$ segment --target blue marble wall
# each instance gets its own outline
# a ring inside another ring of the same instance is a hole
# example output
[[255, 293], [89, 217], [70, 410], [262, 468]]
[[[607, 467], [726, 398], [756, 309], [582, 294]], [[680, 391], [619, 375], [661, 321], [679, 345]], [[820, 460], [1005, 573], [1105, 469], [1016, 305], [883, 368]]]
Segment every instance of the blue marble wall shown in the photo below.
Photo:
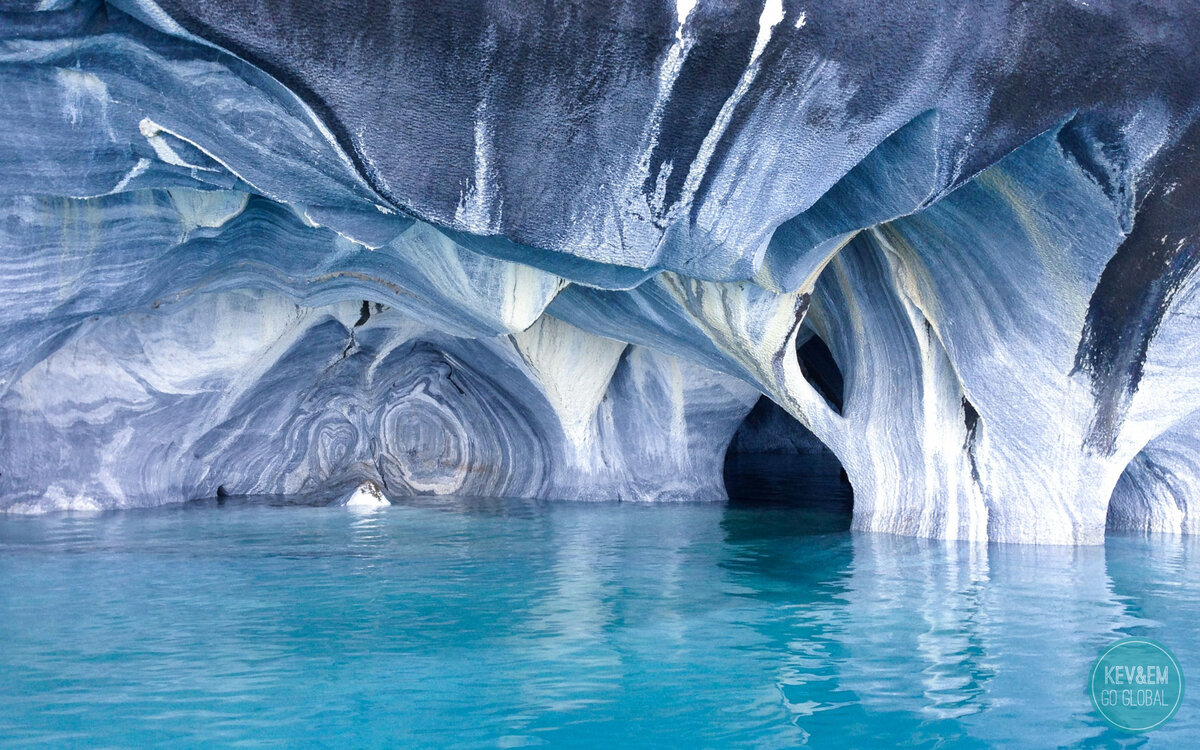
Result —
[[[0, 8], [0, 417], [0, 508], [15, 511], [148, 505], [225, 493], [443, 493], [652, 500], [723, 497], [721, 462], [738, 425], [763, 394], [836, 455], [855, 489], [855, 528], [933, 537], [1095, 544], [1109, 528], [1194, 531], [1200, 373], [1196, 288], [1200, 215], [1200, 14], [1191, 2], [865, 3], [860, 0], [521, 3], [305, 2], [298, 0], [9, 0]], [[817, 335], [843, 381], [838, 404], [798, 351]]]

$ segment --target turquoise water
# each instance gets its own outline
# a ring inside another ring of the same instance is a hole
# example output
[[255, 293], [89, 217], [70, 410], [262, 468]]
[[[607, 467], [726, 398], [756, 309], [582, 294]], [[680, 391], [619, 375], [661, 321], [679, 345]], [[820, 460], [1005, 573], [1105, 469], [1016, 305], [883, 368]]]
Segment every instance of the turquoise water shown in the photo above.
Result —
[[0, 743], [10, 747], [187, 745], [406, 746], [856, 746], [1106, 745], [1197, 746], [1200, 688], [1193, 688], [1171, 723], [1139, 739], [1106, 728], [1091, 707], [1086, 688], [1090, 666], [1103, 646], [1127, 634], [1148, 635], [1172, 647], [1193, 684], [1200, 686], [1200, 551], [1193, 540], [1114, 538], [1105, 547], [1076, 549], [952, 544], [847, 532], [836, 509], [432, 500], [365, 514], [330, 508], [227, 502], [142, 511], [0, 518]]

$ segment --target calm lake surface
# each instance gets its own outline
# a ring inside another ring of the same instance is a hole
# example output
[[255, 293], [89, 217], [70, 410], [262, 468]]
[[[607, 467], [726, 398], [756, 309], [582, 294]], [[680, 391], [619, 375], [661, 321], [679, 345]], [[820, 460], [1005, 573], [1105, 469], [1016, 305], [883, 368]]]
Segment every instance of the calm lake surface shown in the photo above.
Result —
[[0, 746], [290, 745], [336, 747], [382, 745], [554, 746], [963, 747], [993, 745], [1195, 747], [1200, 736], [1200, 687], [1191, 688], [1174, 720], [1148, 735], [1128, 736], [1108, 728], [1094, 712], [1086, 689], [1090, 668], [1103, 646], [1127, 635], [1147, 635], [1171, 646], [1194, 685], [1200, 686], [1200, 550], [1192, 539], [1116, 537], [1103, 547], [1080, 549], [945, 543], [848, 532], [836, 503], [801, 510], [777, 505], [633, 505], [444, 499], [417, 501], [373, 512], [232, 500], [151, 510], [0, 518]]

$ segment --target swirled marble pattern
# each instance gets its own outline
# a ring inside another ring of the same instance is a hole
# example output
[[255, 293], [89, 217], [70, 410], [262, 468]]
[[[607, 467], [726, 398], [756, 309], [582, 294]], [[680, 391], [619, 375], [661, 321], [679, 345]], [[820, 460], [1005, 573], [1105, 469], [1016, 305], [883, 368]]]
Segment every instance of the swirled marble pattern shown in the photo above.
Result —
[[683, 2], [458, 3], [267, 0], [15, 0], [0, 8], [0, 510], [126, 507], [223, 494], [281, 493], [322, 496], [368, 507], [379, 497], [440, 493], [650, 500], [724, 497], [720, 459], [746, 413], [765, 394], [839, 457], [855, 490], [855, 528], [932, 537], [1095, 544], [1110, 527], [1191, 533], [1200, 459], [1200, 337], [1196, 327], [1200, 237], [1200, 13], [1190, 1], [866, 4], [860, 0], [688, 0]]
[[59, 350], [37, 363], [0, 401], [0, 447], [7, 458], [0, 485], [8, 510], [80, 509], [157, 504], [188, 497], [282, 494], [328, 498], [371, 482], [387, 495], [429, 494], [643, 500], [724, 498], [720, 469], [724, 448], [759, 395], [751, 386], [651, 351], [603, 340], [560, 322], [546, 322], [577, 367], [609, 363], [596, 380], [591, 408], [555, 409], [553, 394], [570, 387], [571, 373], [535, 373], [514, 337], [473, 339], [448, 335], [387, 308], [376, 308], [365, 322], [356, 304], [302, 308], [274, 291], [204, 293], [149, 311], [92, 321]]

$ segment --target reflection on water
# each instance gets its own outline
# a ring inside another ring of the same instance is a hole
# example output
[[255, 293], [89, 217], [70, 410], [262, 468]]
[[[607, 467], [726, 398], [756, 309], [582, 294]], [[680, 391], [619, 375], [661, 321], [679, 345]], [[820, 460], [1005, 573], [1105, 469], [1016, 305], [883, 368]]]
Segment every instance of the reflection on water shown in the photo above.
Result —
[[946, 543], [835, 531], [829, 507], [808, 511], [778, 505], [655, 506], [430, 499], [362, 515], [340, 509], [237, 502], [177, 509], [0, 520], [0, 745], [140, 745], [158, 742], [329, 744], [641, 745], [874, 746], [1100, 745], [1189, 746], [1200, 730], [1194, 690], [1170, 724], [1134, 738], [1107, 728], [1092, 711], [1086, 689], [1088, 672], [1101, 647], [1124, 635], [1147, 635], [1171, 646], [1187, 674], [1200, 668], [1200, 587], [1193, 539], [1117, 537], [1101, 548], [1044, 548]]

